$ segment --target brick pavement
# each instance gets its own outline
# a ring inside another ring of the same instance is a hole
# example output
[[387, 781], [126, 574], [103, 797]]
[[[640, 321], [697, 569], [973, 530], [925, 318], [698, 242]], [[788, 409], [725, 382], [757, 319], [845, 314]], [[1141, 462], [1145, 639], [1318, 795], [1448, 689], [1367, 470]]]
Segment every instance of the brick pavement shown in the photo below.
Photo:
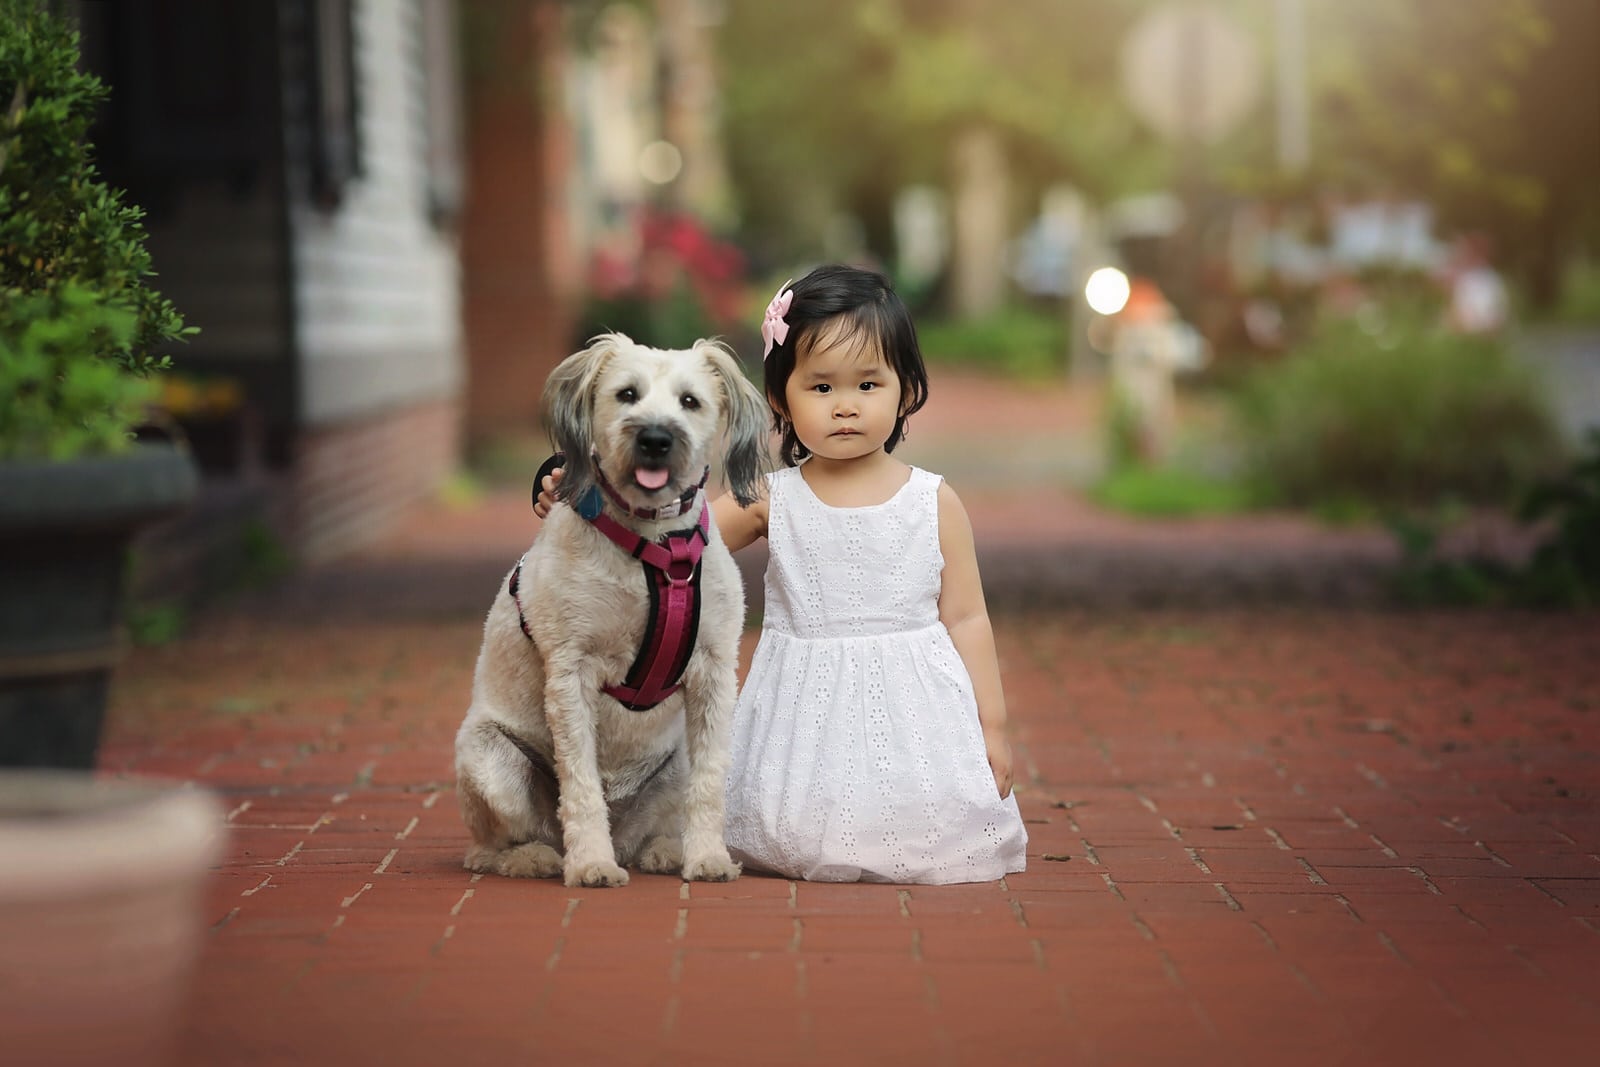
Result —
[[[199, 780], [223, 795], [231, 828], [228, 860], [208, 879], [205, 946], [184, 1048], [186, 1065], [434, 1064], [458, 1054], [485, 1063], [1067, 1064], [1471, 1064], [1588, 1062], [1600, 1038], [1600, 633], [1593, 616], [1386, 612], [1310, 606], [1125, 608], [1117, 598], [1029, 612], [1003, 596], [997, 623], [1030, 845], [1028, 871], [999, 883], [952, 887], [804, 885], [752, 874], [722, 886], [637, 874], [627, 888], [598, 891], [472, 875], [459, 867], [466, 840], [451, 794], [451, 741], [467, 698], [483, 610], [530, 528], [521, 491], [498, 494], [467, 510], [426, 513], [382, 549], [210, 611], [182, 641], [134, 654], [117, 675], [106, 768]], [[1014, 539], [1023, 560], [1071, 556], [1096, 543], [1092, 522], [1060, 521]], [[1228, 527], [1156, 535], [1154, 556], [1248, 552]], [[1038, 513], [1038, 487], [1023, 501], [995, 490], [979, 539], [1006, 541], [1005, 514]]]

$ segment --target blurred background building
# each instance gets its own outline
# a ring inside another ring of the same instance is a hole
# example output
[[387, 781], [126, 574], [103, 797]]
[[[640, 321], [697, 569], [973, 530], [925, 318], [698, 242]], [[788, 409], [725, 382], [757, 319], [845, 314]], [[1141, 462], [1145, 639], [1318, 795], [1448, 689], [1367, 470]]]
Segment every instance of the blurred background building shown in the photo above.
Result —
[[[84, 60], [113, 90], [94, 138], [104, 175], [144, 209], [160, 286], [201, 333], [173, 353], [178, 370], [166, 387], [167, 413], [198, 454], [208, 480], [203, 502], [184, 522], [150, 539], [189, 554], [228, 551], [241, 527], [262, 523], [301, 560], [333, 558], [382, 534], [412, 504], [439, 489], [472, 442], [534, 429], [546, 373], [590, 331], [615, 327], [647, 332], [629, 306], [643, 293], [695, 305], [710, 298], [730, 326], [739, 311], [706, 277], [737, 281], [743, 262], [706, 236], [708, 221], [730, 217], [730, 199], [720, 153], [713, 52], [714, 6], [697, 0], [602, 5], [538, 0], [283, 0], [226, 5], [192, 0], [64, 3], [81, 27]], [[682, 257], [700, 257], [699, 293], [680, 292]], [[590, 300], [612, 300], [612, 314], [579, 315]]]
[[1389, 345], [1374, 324], [1408, 301], [1448, 332], [1503, 345], [1562, 377], [1553, 403], [1569, 440], [1600, 412], [1600, 8], [1593, 0], [1358, 0], [1334, 6], [1295, 0], [1086, 0], [819, 0], [800, 6], [741, 0], [118, 0], [59, 0], [82, 24], [84, 59], [113, 89], [95, 141], [105, 175], [145, 209], [160, 288], [202, 332], [178, 351], [165, 407], [199, 455], [209, 480], [203, 506], [157, 540], [189, 555], [225, 552], [240, 529], [259, 523], [300, 559], [334, 558], [377, 537], [488, 441], [536, 431], [539, 390], [554, 363], [606, 328], [666, 346], [718, 335], [751, 357], [751, 322], [774, 285], [827, 258], [885, 269], [916, 308], [930, 360], [1001, 375], [1108, 380], [1120, 310], [1088, 299], [1087, 279], [1109, 267], [1165, 300], [1183, 354], [1173, 372], [1217, 397], [1266, 366], [1296, 363], [1340, 315], [1363, 316], [1363, 338]]
[[95, 139], [104, 175], [144, 209], [159, 281], [201, 333], [173, 354], [178, 369], [167, 389], [168, 412], [199, 458], [208, 484], [201, 505], [184, 523], [181, 540], [191, 552], [229, 545], [245, 525], [265, 522], [307, 560], [330, 557], [367, 541], [445, 478], [459, 458], [466, 374], [461, 228], [464, 199], [461, 98], [454, 12], [449, 4], [292, 1], [279, 3], [205, 4], [168, 0], [72, 4], [81, 25], [85, 63], [112, 87]]

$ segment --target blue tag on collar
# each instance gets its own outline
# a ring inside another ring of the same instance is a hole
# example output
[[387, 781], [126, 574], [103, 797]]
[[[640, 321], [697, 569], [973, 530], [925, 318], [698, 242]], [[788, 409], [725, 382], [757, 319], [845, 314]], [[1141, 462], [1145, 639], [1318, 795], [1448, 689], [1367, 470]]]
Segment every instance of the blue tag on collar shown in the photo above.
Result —
[[603, 511], [603, 498], [599, 487], [591, 487], [585, 495], [575, 504], [575, 509], [581, 517], [587, 521], [592, 521]]

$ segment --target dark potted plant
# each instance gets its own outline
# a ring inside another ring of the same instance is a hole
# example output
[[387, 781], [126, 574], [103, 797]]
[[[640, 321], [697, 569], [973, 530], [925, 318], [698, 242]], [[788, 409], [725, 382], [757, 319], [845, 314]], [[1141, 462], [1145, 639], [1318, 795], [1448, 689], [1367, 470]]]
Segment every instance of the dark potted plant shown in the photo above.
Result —
[[93, 767], [115, 655], [129, 543], [140, 525], [181, 508], [195, 493], [199, 475], [191, 458], [177, 444], [134, 441], [156, 388], [152, 376], [169, 366], [159, 347], [192, 333], [173, 306], [145, 283], [152, 273], [140, 211], [100, 179], [86, 137], [105, 85], [78, 67], [78, 34], [35, 0], [0, 0], [0, 671], [0, 766]]

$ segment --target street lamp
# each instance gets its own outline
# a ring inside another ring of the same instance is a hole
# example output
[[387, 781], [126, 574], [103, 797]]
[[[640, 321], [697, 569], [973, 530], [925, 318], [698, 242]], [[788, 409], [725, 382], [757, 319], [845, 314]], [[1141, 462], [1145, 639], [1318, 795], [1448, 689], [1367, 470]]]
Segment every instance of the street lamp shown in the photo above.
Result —
[[1124, 272], [1114, 267], [1102, 267], [1091, 273], [1085, 282], [1084, 297], [1092, 311], [1108, 317], [1121, 311], [1128, 301], [1131, 291], [1130, 281]]

